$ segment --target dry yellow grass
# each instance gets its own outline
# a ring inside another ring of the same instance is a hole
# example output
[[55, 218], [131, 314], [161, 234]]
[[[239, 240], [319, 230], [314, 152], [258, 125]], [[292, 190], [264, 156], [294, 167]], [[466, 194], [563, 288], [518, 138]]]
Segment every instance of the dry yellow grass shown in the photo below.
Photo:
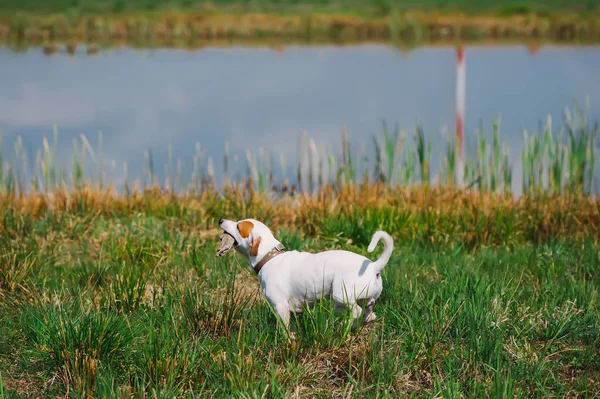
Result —
[[525, 196], [518, 199], [511, 196], [438, 188], [391, 188], [387, 185], [346, 185], [337, 189], [327, 186], [314, 195], [299, 194], [274, 196], [235, 186], [222, 193], [211, 191], [195, 194], [178, 195], [158, 189], [134, 190], [128, 195], [117, 194], [112, 190], [99, 190], [87, 188], [75, 192], [60, 191], [50, 194], [31, 194], [24, 196], [5, 195], [0, 198], [0, 207], [36, 219], [49, 212], [55, 215], [68, 214], [105, 215], [133, 215], [139, 212], [165, 218], [188, 218], [198, 223], [181, 223], [181, 228], [197, 230], [198, 234], [213, 231], [220, 217], [238, 218], [253, 217], [267, 221], [271, 227], [297, 230], [312, 235], [327, 235], [322, 231], [329, 222], [362, 224], [370, 230], [382, 225], [397, 230], [389, 232], [403, 240], [428, 240], [432, 243], [463, 242], [469, 245], [511, 243], [530, 241], [543, 241], [556, 237], [600, 239], [600, 201], [594, 197], [574, 196], [547, 196], [532, 198]]

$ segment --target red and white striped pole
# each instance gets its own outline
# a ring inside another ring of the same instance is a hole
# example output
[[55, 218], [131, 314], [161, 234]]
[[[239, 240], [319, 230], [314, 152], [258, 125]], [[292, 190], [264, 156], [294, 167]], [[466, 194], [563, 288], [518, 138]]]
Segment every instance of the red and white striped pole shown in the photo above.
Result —
[[461, 187], [463, 186], [464, 172], [463, 146], [464, 138], [464, 122], [465, 106], [466, 86], [465, 57], [463, 45], [459, 45], [457, 49], [457, 66], [456, 89], [456, 126], [457, 150], [456, 175], [456, 182]]

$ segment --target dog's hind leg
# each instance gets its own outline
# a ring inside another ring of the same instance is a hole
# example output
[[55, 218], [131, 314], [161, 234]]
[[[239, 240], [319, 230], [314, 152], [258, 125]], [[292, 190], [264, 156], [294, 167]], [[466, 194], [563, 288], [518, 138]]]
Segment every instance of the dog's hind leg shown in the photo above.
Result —
[[357, 326], [357, 324], [363, 312], [363, 309], [355, 302], [353, 303], [348, 305], [351, 310], [351, 316], [353, 320], [353, 322], [352, 329], [355, 330]]
[[375, 299], [371, 298], [366, 302], [366, 303], [363, 316], [363, 322], [367, 323], [375, 321], [376, 317], [375, 313], [373, 310], [374, 304], [375, 306]]
[[353, 319], [359, 319], [363, 312], [363, 310], [356, 302], [348, 306], [351, 308], [351, 314]]

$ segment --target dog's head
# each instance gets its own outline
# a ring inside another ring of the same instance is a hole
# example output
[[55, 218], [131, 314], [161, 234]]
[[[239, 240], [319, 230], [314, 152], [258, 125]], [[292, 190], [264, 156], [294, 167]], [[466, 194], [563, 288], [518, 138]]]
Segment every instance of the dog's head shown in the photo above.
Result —
[[266, 225], [259, 221], [254, 219], [246, 219], [238, 221], [234, 221], [225, 219], [219, 219], [219, 226], [223, 231], [234, 239], [234, 249], [248, 259], [252, 268], [270, 251], [277, 246], [281, 244], [274, 236], [270, 229]]

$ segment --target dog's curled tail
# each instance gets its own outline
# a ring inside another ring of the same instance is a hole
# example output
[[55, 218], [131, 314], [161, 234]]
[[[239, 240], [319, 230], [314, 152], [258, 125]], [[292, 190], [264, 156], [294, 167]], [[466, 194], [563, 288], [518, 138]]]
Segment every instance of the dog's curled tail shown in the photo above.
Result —
[[383, 239], [384, 247], [383, 252], [377, 260], [372, 263], [372, 265], [377, 273], [378, 273], [385, 267], [389, 260], [392, 254], [394, 246], [393, 239], [389, 234], [384, 231], [379, 230], [375, 232], [369, 245], [367, 249], [369, 253], [373, 252], [379, 241]]

